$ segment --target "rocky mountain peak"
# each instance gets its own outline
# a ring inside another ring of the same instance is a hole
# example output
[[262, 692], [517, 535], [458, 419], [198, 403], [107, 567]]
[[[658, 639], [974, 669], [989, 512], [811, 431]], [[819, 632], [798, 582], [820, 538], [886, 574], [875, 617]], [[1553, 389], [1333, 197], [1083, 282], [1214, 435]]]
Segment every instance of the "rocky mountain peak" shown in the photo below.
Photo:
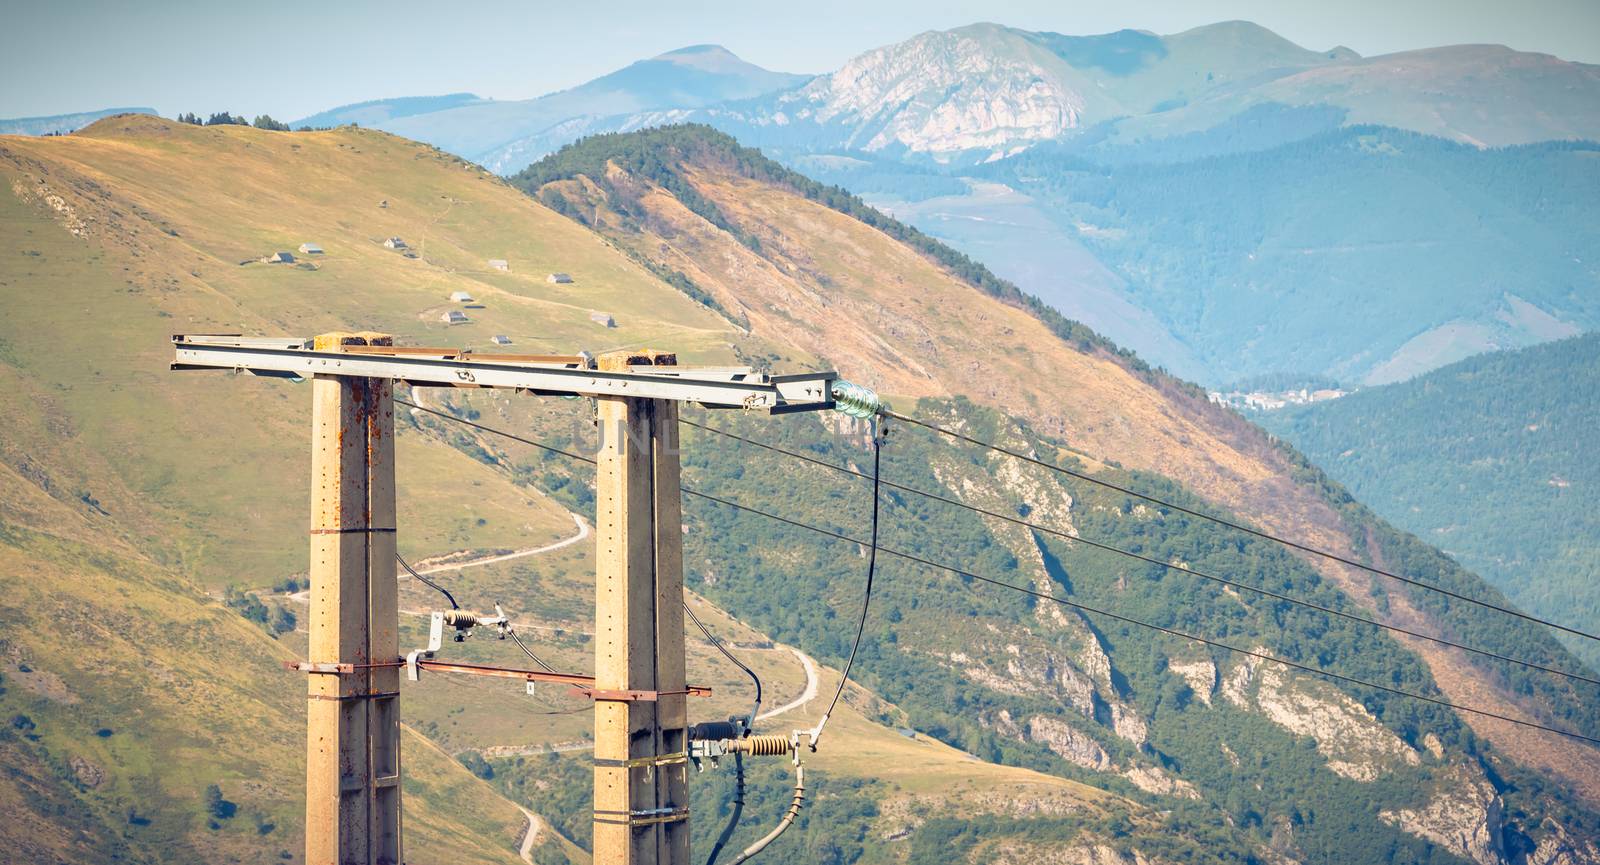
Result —
[[870, 151], [899, 150], [935, 154], [990, 150], [992, 156], [1003, 155], [1011, 144], [1049, 139], [1081, 124], [1086, 100], [1064, 73], [1064, 63], [1011, 30], [993, 24], [980, 24], [949, 31], [927, 32], [900, 43], [869, 51], [848, 61], [837, 72], [819, 78], [782, 100], [779, 105], [799, 118], [825, 123], [844, 123], [858, 127], [850, 146]]

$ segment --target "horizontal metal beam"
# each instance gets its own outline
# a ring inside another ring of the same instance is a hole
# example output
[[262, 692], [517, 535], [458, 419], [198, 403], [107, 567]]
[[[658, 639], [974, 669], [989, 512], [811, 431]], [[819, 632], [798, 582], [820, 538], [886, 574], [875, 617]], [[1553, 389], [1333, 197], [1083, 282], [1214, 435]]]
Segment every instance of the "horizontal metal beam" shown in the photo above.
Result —
[[224, 369], [287, 377], [329, 375], [392, 379], [416, 386], [519, 389], [540, 395], [637, 397], [692, 402], [713, 407], [730, 407], [779, 412], [819, 410], [831, 407], [831, 385], [838, 375], [832, 371], [773, 376], [743, 368], [674, 366], [633, 366], [627, 371], [605, 371], [587, 368], [583, 363], [544, 363], [519, 360], [497, 360], [493, 354], [416, 354], [399, 347], [394, 354], [381, 354], [382, 347], [361, 347], [359, 351], [315, 350], [310, 340], [290, 337], [245, 337], [230, 335], [174, 335], [174, 370]]

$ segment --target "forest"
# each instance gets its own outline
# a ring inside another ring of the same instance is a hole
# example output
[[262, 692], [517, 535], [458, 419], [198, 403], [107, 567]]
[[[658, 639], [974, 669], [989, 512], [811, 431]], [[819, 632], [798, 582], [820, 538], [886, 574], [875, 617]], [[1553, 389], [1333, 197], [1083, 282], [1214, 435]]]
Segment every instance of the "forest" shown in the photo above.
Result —
[[[1600, 427], [1600, 334], [1589, 334], [1526, 349], [1486, 354], [1453, 364], [1407, 382], [1363, 390], [1339, 400], [1264, 414], [1257, 420], [1294, 445], [1389, 520], [1440, 547], [1490, 580], [1526, 610], [1592, 631], [1600, 627], [1600, 535], [1600, 468], [1592, 454], [1595, 430]], [[1600, 653], [1592, 641], [1576, 640], [1570, 646], [1593, 668], [1600, 664]]]

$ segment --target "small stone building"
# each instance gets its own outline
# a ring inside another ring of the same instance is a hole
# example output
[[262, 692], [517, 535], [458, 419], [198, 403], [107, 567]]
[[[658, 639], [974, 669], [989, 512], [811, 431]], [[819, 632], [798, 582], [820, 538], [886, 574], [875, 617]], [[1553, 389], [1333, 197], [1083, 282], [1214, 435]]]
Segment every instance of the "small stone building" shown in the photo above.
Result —
[[567, 273], [557, 272], [559, 273], [552, 273], [547, 276], [547, 282], [553, 284], [569, 284], [573, 282], [573, 278]]
[[387, 248], [398, 250], [403, 250], [408, 248], [406, 242], [401, 238], [396, 236], [386, 239], [383, 244]]
[[590, 315], [591, 320], [604, 327], [613, 328], [617, 326], [614, 317], [608, 313], [600, 312], [592, 312]]
[[450, 325], [465, 323], [469, 320], [465, 313], [457, 310], [451, 310], [442, 314], [440, 320]]

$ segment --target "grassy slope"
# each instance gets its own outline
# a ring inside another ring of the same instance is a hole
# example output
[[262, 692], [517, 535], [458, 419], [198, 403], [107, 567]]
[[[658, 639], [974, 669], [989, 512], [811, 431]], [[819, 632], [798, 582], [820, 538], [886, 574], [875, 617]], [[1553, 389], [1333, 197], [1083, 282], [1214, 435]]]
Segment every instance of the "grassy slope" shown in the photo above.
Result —
[[[642, 271], [601, 240], [482, 173], [424, 147], [362, 130], [283, 135], [238, 128], [195, 128], [147, 118], [116, 118], [78, 136], [45, 140], [0, 139], [1, 289], [9, 299], [0, 334], [0, 378], [13, 421], [3, 442], [6, 621], [64, 609], [104, 646], [93, 653], [49, 627], [8, 638], [4, 706], [34, 718], [40, 739], [1, 742], [19, 770], [0, 783], [16, 844], [69, 861], [93, 861], [121, 844], [132, 859], [268, 858], [299, 850], [300, 682], [276, 666], [303, 650], [303, 633], [275, 640], [206, 596], [225, 583], [262, 587], [304, 570], [303, 527], [306, 438], [303, 388], [251, 378], [166, 372], [172, 332], [310, 333], [337, 328], [381, 328], [412, 344], [483, 344], [490, 333], [508, 333], [523, 351], [665, 343], [694, 359], [725, 360], [734, 352], [795, 357], [752, 338]], [[410, 556], [539, 545], [573, 533], [565, 508], [409, 425], [400, 438], [403, 550]], [[420, 739], [408, 739], [408, 846], [423, 861], [452, 857], [500, 862], [525, 825], [523, 816]], [[448, 578], [470, 605], [500, 600], [537, 628], [539, 650], [566, 669], [587, 666], [591, 541], [554, 555], [464, 571]], [[515, 688], [430, 676], [413, 692], [452, 698], [408, 701], [407, 718], [453, 750], [566, 741], [587, 735], [588, 717], [534, 714], [573, 703], [551, 692], [529, 701]], [[929, 748], [930, 778], [971, 781], [991, 770], [1014, 783], [1066, 789], [1068, 781], [982, 764], [947, 748]], [[690, 666], [720, 693], [705, 710], [721, 715], [739, 710], [746, 684], [696, 641]], [[804, 671], [787, 651], [753, 651], [774, 704], [799, 695]], [[306, 241], [327, 249], [314, 270], [237, 262]], [[204, 828], [199, 793], [214, 780], [241, 812], [218, 833]], [[485, 303], [470, 325], [446, 329], [434, 320], [453, 290], [466, 290]], [[862, 721], [841, 725], [840, 741], [891, 751], [907, 743], [885, 728]], [[75, 756], [106, 770], [106, 779], [90, 789], [68, 779]], [[460, 656], [515, 663], [503, 643], [466, 643]], [[378, 243], [391, 233], [406, 237], [423, 256], [408, 260]], [[406, 580], [402, 606], [426, 610], [437, 601]], [[599, 330], [587, 317], [594, 308], [617, 314], [617, 330]], [[509, 259], [512, 273], [484, 272], [490, 257]], [[543, 281], [555, 269], [577, 277], [569, 287]], [[412, 617], [403, 640], [421, 642], [421, 620]], [[169, 701], [148, 699], [173, 683], [182, 686]], [[82, 704], [103, 707], [94, 717], [78, 717]], [[256, 817], [277, 827], [257, 836]], [[724, 632], [738, 626], [712, 613]]]
[[[1023, 310], [979, 296], [972, 287], [884, 234], [781, 185], [732, 172], [723, 142], [688, 146], [680, 175], [748, 242], [706, 220], [653, 181], [612, 168], [601, 185], [585, 175], [550, 184], [614, 241], [686, 274], [736, 316], [747, 316], [752, 332], [830, 359], [845, 376], [889, 393], [909, 397], [958, 395], [1019, 417], [1091, 459], [1164, 475], [1262, 528], [1349, 555], [1367, 544], [1359, 509], [1336, 510], [1314, 477], [1248, 423], [1163, 377], [1137, 374], [1104, 353], [1075, 351]], [[1560, 775], [1600, 803], [1600, 753], [1558, 737], [1528, 732], [1502, 723], [1468, 718], [1474, 729], [1521, 762]], [[1425, 659], [1447, 696], [1521, 716], [1538, 709], [1484, 682], [1462, 658], [1413, 640], [1405, 645]], [[1375, 586], [1366, 574], [1314, 562], [1323, 575], [1360, 603], [1370, 604]], [[1433, 613], [1402, 594], [1389, 593], [1387, 615], [1400, 622], [1426, 622]], [[670, 131], [660, 133], [664, 147], [673, 146]]]
[[[477, 170], [423, 147], [379, 134], [351, 131], [298, 135], [184, 126], [148, 118], [119, 118], [67, 139], [0, 139], [0, 285], [7, 313], [0, 327], [0, 376], [9, 423], [2, 442], [7, 622], [64, 612], [79, 636], [44, 621], [6, 637], [6, 708], [35, 718], [40, 739], [4, 743], [30, 771], [7, 782], [5, 812], [52, 822], [51, 809], [76, 809], [89, 836], [123, 837], [132, 858], [274, 857], [299, 848], [300, 683], [276, 667], [290, 650], [206, 597], [205, 587], [265, 585], [304, 570], [306, 432], [304, 388], [221, 375], [167, 373], [167, 335], [184, 330], [306, 334], [336, 328], [382, 328], [414, 343], [484, 344], [489, 333], [511, 333], [520, 350], [591, 347], [668, 337], [686, 352], [721, 358], [735, 332], [721, 319], [661, 285], [600, 241]], [[453, 449], [414, 437], [401, 445], [402, 549], [414, 554], [543, 544], [574, 530], [565, 510]], [[481, 787], [455, 790], [466, 773], [427, 749], [411, 748], [408, 763], [423, 794], [411, 798], [408, 841], [424, 860], [504, 861], [525, 822], [513, 806]], [[212, 834], [199, 816], [199, 793], [214, 780], [241, 806], [241, 816]], [[328, 251], [315, 270], [237, 262], [314, 241]], [[457, 288], [485, 301], [473, 324], [445, 331], [435, 314]], [[28, 842], [70, 861], [109, 847], [64, 832], [33, 835]], [[76, 756], [105, 769], [106, 779], [85, 791], [62, 779]], [[391, 233], [409, 237], [425, 254], [408, 260], [376, 242]], [[616, 312], [619, 328], [603, 331], [587, 319], [591, 308]], [[277, 826], [265, 842], [244, 824], [258, 814]], [[647, 313], [624, 303], [642, 290], [660, 294]], [[490, 257], [511, 260], [511, 274], [477, 272]], [[543, 274], [559, 269], [576, 275], [572, 286], [549, 286]], [[106, 740], [92, 734], [101, 724], [116, 731]]]

